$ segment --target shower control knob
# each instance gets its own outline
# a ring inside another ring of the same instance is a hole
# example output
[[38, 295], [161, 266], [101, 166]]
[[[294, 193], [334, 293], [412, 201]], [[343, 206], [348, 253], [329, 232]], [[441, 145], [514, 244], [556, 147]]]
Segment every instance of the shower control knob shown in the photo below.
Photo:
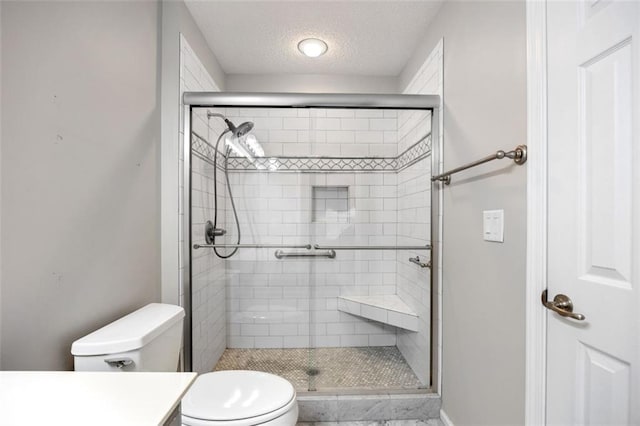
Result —
[[207, 244], [213, 244], [214, 242], [214, 238], [217, 237], [222, 236], [226, 234], [226, 230], [221, 228], [215, 228], [212, 222], [208, 220], [205, 224], [205, 240]]

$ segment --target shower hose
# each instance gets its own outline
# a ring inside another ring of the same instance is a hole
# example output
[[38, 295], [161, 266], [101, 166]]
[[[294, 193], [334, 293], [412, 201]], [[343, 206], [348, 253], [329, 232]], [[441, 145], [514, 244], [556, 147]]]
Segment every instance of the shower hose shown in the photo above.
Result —
[[[228, 157], [231, 149], [227, 149], [224, 158], [224, 171], [226, 184], [235, 220], [237, 232], [237, 240], [235, 244], [240, 244], [241, 232], [238, 217], [234, 200], [228, 174]], [[217, 181], [218, 151], [219, 144], [225, 134], [229, 132], [229, 129], [224, 130], [218, 138], [215, 146], [214, 161], [214, 229], [217, 229], [218, 217], [218, 202], [217, 189], [218, 183]], [[226, 259], [231, 257], [238, 251], [238, 247], [234, 248], [230, 254], [222, 254], [218, 252], [218, 248], [213, 247], [215, 254], [220, 258]], [[213, 240], [213, 246], [216, 242], [216, 237], [214, 233]]]

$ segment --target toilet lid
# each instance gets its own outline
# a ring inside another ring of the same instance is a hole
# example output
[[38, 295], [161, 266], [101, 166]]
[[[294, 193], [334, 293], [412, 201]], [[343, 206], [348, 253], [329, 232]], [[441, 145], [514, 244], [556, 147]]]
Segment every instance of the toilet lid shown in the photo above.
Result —
[[182, 413], [188, 417], [209, 420], [226, 421], [250, 418], [267, 414], [283, 407], [289, 403], [295, 395], [294, 389], [290, 382], [276, 375], [255, 371], [234, 370], [209, 373], [198, 376], [193, 385], [188, 391], [182, 401]]

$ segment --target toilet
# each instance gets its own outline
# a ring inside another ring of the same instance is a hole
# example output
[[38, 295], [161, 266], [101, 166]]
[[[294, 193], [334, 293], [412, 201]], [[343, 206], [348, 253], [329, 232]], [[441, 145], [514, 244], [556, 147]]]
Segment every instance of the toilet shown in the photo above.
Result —
[[[71, 350], [76, 371], [153, 372], [171, 372], [177, 370], [182, 339], [184, 308], [168, 304], [152, 303], [93, 332], [73, 343]], [[292, 426], [296, 424], [298, 416], [298, 407], [294, 388], [287, 380], [272, 374], [255, 371], [232, 370], [200, 374], [182, 399], [182, 424], [189, 426], [251, 426], [255, 425]]]

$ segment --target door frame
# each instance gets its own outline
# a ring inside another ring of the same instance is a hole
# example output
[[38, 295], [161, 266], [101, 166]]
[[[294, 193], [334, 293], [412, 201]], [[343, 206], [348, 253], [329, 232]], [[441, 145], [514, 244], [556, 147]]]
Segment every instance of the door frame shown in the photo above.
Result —
[[547, 41], [546, 8], [547, 0], [526, 0], [527, 100], [527, 143], [529, 150], [527, 169], [527, 242], [525, 305], [526, 314], [525, 409], [525, 425], [546, 425], [546, 336], [547, 321], [546, 312], [540, 301], [540, 296], [547, 284], [547, 229], [548, 147], [547, 60]]

